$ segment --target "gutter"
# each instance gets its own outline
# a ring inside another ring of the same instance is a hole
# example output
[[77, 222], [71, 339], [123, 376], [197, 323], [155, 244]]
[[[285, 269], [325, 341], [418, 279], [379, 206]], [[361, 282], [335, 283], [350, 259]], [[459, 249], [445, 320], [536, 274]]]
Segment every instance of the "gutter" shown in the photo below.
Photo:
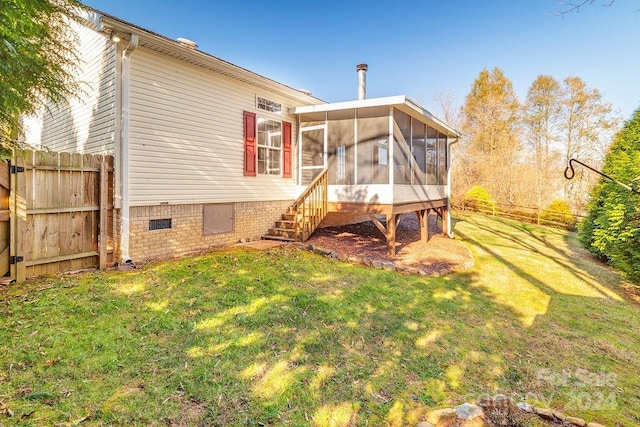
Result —
[[120, 150], [121, 217], [120, 240], [120, 256], [123, 263], [127, 264], [132, 262], [129, 253], [130, 238], [129, 185], [129, 140], [130, 118], [130, 60], [131, 54], [137, 49], [139, 40], [136, 34], [131, 33], [129, 43], [122, 53], [121, 60], [121, 103]]

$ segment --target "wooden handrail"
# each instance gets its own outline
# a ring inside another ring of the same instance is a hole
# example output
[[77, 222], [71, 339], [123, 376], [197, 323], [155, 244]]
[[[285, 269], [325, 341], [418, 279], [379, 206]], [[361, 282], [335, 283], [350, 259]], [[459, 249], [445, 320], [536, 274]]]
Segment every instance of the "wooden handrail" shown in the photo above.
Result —
[[311, 183], [294, 202], [289, 209], [290, 214], [294, 214], [295, 228], [295, 236], [296, 240], [305, 241], [317, 227], [327, 214], [328, 206], [328, 170], [326, 167]]
[[297, 208], [300, 203], [306, 199], [309, 194], [315, 187], [318, 182], [326, 176], [328, 172], [328, 168], [325, 168], [308, 186], [303, 192], [294, 202], [291, 207], [293, 209]]

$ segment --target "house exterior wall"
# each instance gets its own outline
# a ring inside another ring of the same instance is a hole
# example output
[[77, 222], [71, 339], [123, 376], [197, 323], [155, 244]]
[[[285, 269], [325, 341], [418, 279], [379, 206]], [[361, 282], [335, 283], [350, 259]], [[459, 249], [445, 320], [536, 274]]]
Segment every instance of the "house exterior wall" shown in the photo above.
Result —
[[[226, 244], [236, 243], [243, 238], [251, 240], [259, 239], [274, 222], [286, 209], [289, 205], [289, 201], [255, 201], [233, 203], [235, 214], [234, 231], [227, 233], [223, 233], [206, 236], [203, 233], [203, 204], [190, 204], [155, 206], [139, 206], [130, 208], [130, 242], [129, 251], [131, 258], [135, 261], [143, 261], [155, 258], [176, 256]], [[149, 221], [156, 219], [168, 219], [171, 218], [171, 229], [149, 230]]]
[[73, 22], [71, 26], [79, 42], [78, 51], [81, 60], [75, 75], [80, 88], [77, 96], [57, 105], [51, 105], [37, 116], [24, 118], [25, 140], [27, 144], [40, 149], [45, 148], [60, 152], [76, 152], [94, 154], [114, 154], [116, 125], [116, 47], [106, 36], [86, 26]]
[[[255, 112], [258, 116], [292, 123], [293, 147], [294, 154], [297, 145], [296, 118], [286, 114], [293, 101], [233, 79], [157, 53], [140, 46], [131, 56], [130, 133], [129, 143], [130, 157], [130, 206], [143, 206], [166, 204], [215, 203], [275, 200], [294, 200], [298, 190], [294, 178], [266, 175], [247, 177], [243, 175], [244, 156], [243, 139], [243, 111]], [[282, 113], [273, 113], [256, 109], [256, 95], [282, 103]], [[292, 167], [296, 171], [295, 154]]]

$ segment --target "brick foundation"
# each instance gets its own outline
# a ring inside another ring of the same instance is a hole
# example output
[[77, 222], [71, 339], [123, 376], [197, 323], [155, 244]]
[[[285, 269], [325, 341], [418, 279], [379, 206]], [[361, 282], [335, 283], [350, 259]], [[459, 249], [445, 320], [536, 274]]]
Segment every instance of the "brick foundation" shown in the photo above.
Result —
[[[144, 261], [156, 258], [173, 256], [210, 248], [221, 245], [235, 243], [243, 238], [250, 240], [258, 239], [267, 232], [287, 209], [292, 201], [269, 201], [265, 202], [245, 202], [233, 203], [234, 209], [234, 230], [230, 232], [203, 236], [203, 204], [185, 205], [170, 205], [135, 207], [130, 207], [130, 236], [129, 255], [133, 261]], [[156, 219], [171, 219], [171, 229], [149, 230], [149, 221]]]

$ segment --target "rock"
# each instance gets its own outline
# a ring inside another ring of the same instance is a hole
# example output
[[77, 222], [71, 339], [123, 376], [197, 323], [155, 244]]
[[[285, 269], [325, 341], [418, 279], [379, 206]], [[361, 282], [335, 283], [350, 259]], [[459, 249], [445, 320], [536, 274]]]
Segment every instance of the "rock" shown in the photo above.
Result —
[[584, 427], [586, 423], [584, 419], [575, 417], [567, 417], [565, 421], [570, 424], [581, 427]]
[[238, 241], [241, 243], [247, 243], [247, 239], [246, 238], [242, 238]]
[[338, 252], [338, 259], [343, 262], [347, 262], [349, 258], [347, 254], [343, 252]]
[[465, 404], [460, 405], [455, 408], [456, 417], [460, 419], [468, 421], [480, 417], [484, 416], [484, 411], [480, 406], [468, 403], [463, 403]]
[[406, 270], [411, 274], [419, 274], [419, 270], [416, 268], [414, 267], [410, 267]]
[[552, 411], [553, 416], [557, 419], [561, 421], [565, 421], [567, 417], [563, 413], [556, 411]]
[[361, 258], [354, 256], [349, 256], [347, 259], [348, 262], [356, 264], [364, 264], [363, 260]]
[[456, 417], [456, 413], [454, 409], [449, 408], [447, 409], [442, 409], [431, 412], [427, 417], [427, 421], [436, 427], [453, 426], [455, 423]]
[[377, 260], [373, 260], [375, 261], [372, 261], [372, 266], [377, 269], [382, 269], [382, 262]]
[[383, 262], [382, 264], [382, 268], [386, 270], [393, 271], [397, 270], [393, 262]]
[[591, 423], [588, 423], [586, 427], [605, 427], [604, 425], [597, 423], [593, 422], [589, 422]]
[[338, 259], [339, 257], [338, 253], [336, 252], [331, 252], [330, 255], [330, 257], [334, 259]]
[[534, 409], [532, 405], [528, 403], [524, 402], [519, 402], [518, 404], [517, 402], [517, 407], [523, 411], [529, 413], [533, 413], [534, 411]]
[[332, 251], [328, 249], [316, 246], [314, 247], [313, 248], [313, 252], [320, 255], [326, 256], [330, 254], [331, 254]]
[[511, 399], [507, 396], [503, 394], [498, 394], [494, 396], [493, 397], [494, 407], [506, 410], [511, 409], [512, 405]]
[[493, 397], [488, 395], [482, 395], [477, 401], [477, 405], [483, 408], [492, 408], [494, 404]]
[[534, 407], [534, 412], [540, 416], [547, 419], [552, 419], [554, 418], [553, 414], [551, 410], [542, 408]]
[[421, 421], [415, 426], [418, 427], [435, 427], [434, 425], [427, 421]]

